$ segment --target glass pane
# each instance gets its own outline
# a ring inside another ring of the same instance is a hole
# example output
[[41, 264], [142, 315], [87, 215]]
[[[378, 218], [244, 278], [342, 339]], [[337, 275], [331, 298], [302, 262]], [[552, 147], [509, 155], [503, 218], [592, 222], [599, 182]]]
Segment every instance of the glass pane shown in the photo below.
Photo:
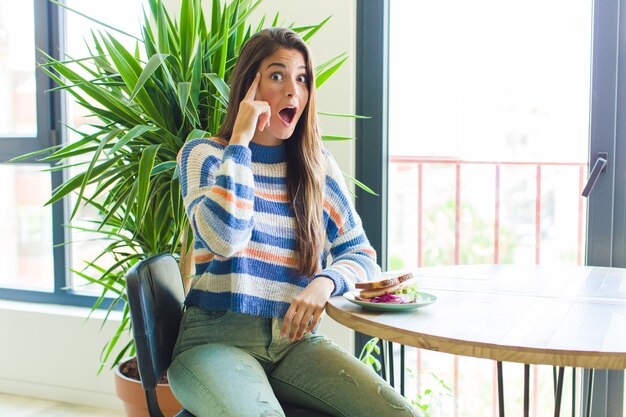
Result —
[[[112, 0], [107, 2], [107, 7], [103, 7], [100, 2], [87, 2], [83, 0], [68, 0], [64, 3], [69, 7], [97, 20], [136, 37], [141, 38], [140, 18], [142, 14], [142, 6], [148, 10], [148, 0]], [[66, 43], [65, 54], [69, 57], [75, 58], [91, 56], [87, 45], [95, 52], [92, 32], [108, 32], [134, 54], [135, 48], [138, 41], [128, 36], [112, 30], [75, 13], [66, 11]], [[69, 97], [69, 111], [68, 118], [72, 127], [80, 128], [95, 120], [88, 118], [91, 112], [77, 105], [73, 99]], [[78, 67], [72, 67], [80, 74], [90, 78], [84, 70]], [[124, 9], [124, 13], [119, 12]]]
[[[390, 2], [389, 175], [388, 215], [389, 269], [455, 264], [495, 263], [583, 265], [584, 261], [586, 205], [580, 194], [587, 169], [591, 42], [591, 1], [541, 0], [519, 0], [435, 1]], [[489, 414], [497, 404], [492, 362], [422, 351], [413, 364], [427, 377], [431, 370], [453, 390], [455, 396], [442, 415], [475, 416], [477, 408]], [[533, 369], [533, 416], [550, 414], [551, 392], [539, 387], [552, 386], [550, 370], [539, 367]], [[520, 377], [505, 381], [507, 391], [522, 392]], [[521, 415], [521, 397], [506, 402], [516, 415]]]
[[[579, 190], [585, 177], [588, 146], [591, 1], [541, 1], [521, 2], [485, 0], [469, 2], [459, 0], [450, 2], [395, 2], [391, 4], [390, 45], [390, 214], [389, 254], [393, 265], [403, 267], [479, 262], [554, 263], [583, 263], [585, 208]], [[413, 233], [393, 224], [395, 218], [414, 224]], [[412, 27], [412, 36], [406, 37], [406, 27]], [[559, 31], [554, 31], [554, 22], [559, 22]]]
[[[71, 263], [73, 268], [95, 278], [99, 276], [98, 272], [87, 266], [87, 262], [93, 262], [99, 254], [105, 250], [109, 242], [102, 239], [103, 235], [87, 231], [97, 228], [95, 221], [101, 220], [99, 214], [93, 207], [82, 207], [72, 224], [84, 230], [70, 229], [71, 237]], [[102, 3], [76, 0], [69, 0], [65, 2], [70, 7], [109, 25], [140, 38], [141, 32], [140, 19], [142, 15], [142, 6], [148, 8], [148, 0], [113, 0], [108, 2], [106, 7], [102, 7]], [[67, 16], [67, 38], [66, 55], [76, 58], [82, 58], [90, 55], [86, 42], [93, 50], [93, 39], [90, 31], [108, 31], [130, 51], [134, 53], [137, 41], [130, 37], [108, 29], [88, 19], [68, 11]], [[91, 133], [90, 123], [99, 124], [97, 120], [90, 116], [91, 112], [77, 105], [72, 97], [68, 97], [68, 119], [71, 127], [86, 133]], [[83, 293], [94, 294], [100, 294], [102, 287], [91, 285], [79, 275], [71, 273], [71, 285], [73, 289]], [[97, 261], [98, 266], [106, 268], [112, 265], [114, 261], [110, 255], [106, 254]], [[75, 142], [79, 138], [73, 131], [68, 132], [70, 142]], [[84, 77], [91, 78], [87, 73], [75, 67]], [[86, 191], [86, 196], [95, 189], [95, 184]], [[75, 175], [82, 171], [71, 169], [70, 174]], [[85, 161], [85, 159], [74, 158], [73, 163]], [[71, 208], [75, 203], [75, 199], [71, 198]], [[124, 13], [118, 12], [124, 9]]]
[[33, 137], [37, 136], [36, 115], [35, 49], [34, 34], [34, 20], [33, 1], [22, 1], [0, 0], [0, 138], [4, 136], [20, 136]]
[[49, 172], [41, 172], [42, 165], [18, 165], [0, 164], [0, 194], [2, 198], [0, 209], [0, 258], [2, 273], [0, 275], [0, 287], [47, 291], [54, 291], [54, 272], [52, 242], [52, 208], [43, 204], [51, 197], [51, 181]]

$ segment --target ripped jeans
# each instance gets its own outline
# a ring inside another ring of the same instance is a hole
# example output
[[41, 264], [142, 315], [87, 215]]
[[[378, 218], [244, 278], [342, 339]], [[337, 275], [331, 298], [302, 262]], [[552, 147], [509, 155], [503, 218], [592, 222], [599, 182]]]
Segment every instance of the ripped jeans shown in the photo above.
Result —
[[360, 417], [379, 416], [383, 417], [419, 416], [408, 401], [392, 388], [370, 368], [323, 336], [307, 332], [299, 341], [290, 342], [289, 337], [280, 335], [282, 319], [272, 319], [225, 311], [208, 311], [191, 306], [185, 313], [174, 352], [174, 359], [168, 371], [169, 382], [176, 397], [186, 409], [197, 417], [256, 417], [285, 415], [278, 400], [341, 417]]

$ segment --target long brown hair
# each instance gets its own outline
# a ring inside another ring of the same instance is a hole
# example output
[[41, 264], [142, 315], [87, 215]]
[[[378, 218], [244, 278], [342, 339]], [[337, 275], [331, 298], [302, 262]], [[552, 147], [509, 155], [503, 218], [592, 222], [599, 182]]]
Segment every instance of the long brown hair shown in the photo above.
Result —
[[239, 106], [256, 75], [263, 59], [272, 54], [279, 48], [294, 49], [301, 52], [306, 63], [307, 81], [309, 96], [307, 104], [297, 124], [293, 134], [286, 142], [287, 166], [286, 182], [288, 195], [296, 222], [296, 250], [298, 254], [298, 268], [301, 275], [312, 276], [320, 270], [320, 257], [322, 253], [325, 237], [323, 223], [323, 190], [324, 174], [322, 149], [317, 120], [315, 82], [311, 54], [303, 40], [292, 30], [281, 28], [267, 28], [250, 37], [242, 48], [231, 77], [230, 96], [225, 120], [218, 133], [219, 137], [226, 139], [231, 137]]

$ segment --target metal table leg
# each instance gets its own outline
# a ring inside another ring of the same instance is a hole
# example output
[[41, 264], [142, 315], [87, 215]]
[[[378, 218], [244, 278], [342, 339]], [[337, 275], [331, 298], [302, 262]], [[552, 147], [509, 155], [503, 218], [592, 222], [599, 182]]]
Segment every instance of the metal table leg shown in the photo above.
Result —
[[388, 360], [389, 365], [388, 369], [390, 377], [390, 385], [395, 388], [395, 376], [394, 361], [393, 342], [389, 341], [388, 342]]
[[557, 367], [555, 366], [553, 366], [553, 383], [554, 395], [556, 399], [557, 391]]
[[594, 369], [589, 369], [588, 383], [587, 390], [587, 397], [585, 415], [587, 417], [591, 417], [592, 403], [593, 382], [594, 380]]
[[529, 412], [530, 386], [529, 388], [530, 382], [530, 365], [526, 364], [524, 366], [524, 417], [529, 417]]
[[556, 394], [555, 399], [555, 411], [554, 413], [555, 417], [559, 417], [560, 415], [561, 404], [563, 387], [564, 373], [564, 367], [559, 367], [558, 377], [557, 379], [557, 383], [555, 387]]
[[576, 412], [576, 368], [572, 368], [572, 417], [575, 417]]
[[499, 417], [505, 417], [504, 401], [503, 372], [502, 366], [502, 362], [498, 361], [497, 363], [498, 389], [499, 411]]
[[400, 393], [403, 397], [405, 393], [405, 345], [401, 343], [400, 348]]

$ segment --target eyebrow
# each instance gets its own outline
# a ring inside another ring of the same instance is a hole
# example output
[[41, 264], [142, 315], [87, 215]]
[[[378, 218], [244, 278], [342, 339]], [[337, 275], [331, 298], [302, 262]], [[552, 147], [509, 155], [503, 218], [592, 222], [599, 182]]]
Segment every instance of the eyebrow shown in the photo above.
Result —
[[[271, 63], [265, 68], [268, 69], [273, 66], [277, 66], [283, 68], [287, 68], [287, 65], [281, 62], [275, 62]], [[303, 66], [298, 67], [298, 69], [305, 69], [306, 71], [306, 66], [303, 65]]]

